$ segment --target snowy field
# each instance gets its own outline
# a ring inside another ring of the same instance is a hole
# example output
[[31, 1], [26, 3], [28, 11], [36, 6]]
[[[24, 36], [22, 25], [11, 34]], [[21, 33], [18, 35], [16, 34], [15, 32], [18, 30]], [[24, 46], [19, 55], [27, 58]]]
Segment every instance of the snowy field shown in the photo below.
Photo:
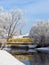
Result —
[[0, 50], [0, 64], [3, 65], [26, 65], [15, 58], [10, 54], [6, 51], [2, 50]]

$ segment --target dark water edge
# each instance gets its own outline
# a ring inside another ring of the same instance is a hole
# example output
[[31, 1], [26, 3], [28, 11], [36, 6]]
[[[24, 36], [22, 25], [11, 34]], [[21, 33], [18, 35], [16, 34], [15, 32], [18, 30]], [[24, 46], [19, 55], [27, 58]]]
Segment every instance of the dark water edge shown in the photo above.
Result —
[[23, 64], [29, 65], [30, 65], [30, 64], [29, 60], [25, 60], [21, 62], [25, 63]]

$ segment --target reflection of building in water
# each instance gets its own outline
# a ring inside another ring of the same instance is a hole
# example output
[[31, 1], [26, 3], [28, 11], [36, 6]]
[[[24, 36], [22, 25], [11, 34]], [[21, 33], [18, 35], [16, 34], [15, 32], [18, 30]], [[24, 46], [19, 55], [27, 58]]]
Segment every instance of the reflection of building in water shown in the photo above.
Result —
[[[19, 49], [19, 51], [18, 51], [18, 47], [17, 46], [28, 46], [28, 45], [32, 45], [34, 43], [34, 40], [32, 40], [32, 38], [29, 38], [28, 34], [25, 35], [20, 35], [20, 36], [13, 36], [13, 38], [10, 38], [8, 39], [6, 46], [4, 49], [6, 49], [7, 51], [10, 51], [11, 54], [13, 54], [16, 58], [18, 58], [19, 60], [25, 60], [25, 59], [28, 60], [29, 58], [31, 59], [32, 55], [28, 55], [29, 54], [23, 55], [22, 53], [25, 53], [26, 52], [27, 53], [27, 50], [26, 49], [27, 47], [25, 48], [25, 47], [23, 47], [23, 49]], [[17, 47], [17, 48], [16, 47]], [[21, 54], [21, 55], [20, 55]]]

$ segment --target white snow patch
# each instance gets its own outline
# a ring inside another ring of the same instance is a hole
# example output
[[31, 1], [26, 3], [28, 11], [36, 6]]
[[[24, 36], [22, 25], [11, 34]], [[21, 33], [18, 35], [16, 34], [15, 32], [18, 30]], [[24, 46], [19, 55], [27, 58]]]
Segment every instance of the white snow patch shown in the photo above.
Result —
[[6, 51], [2, 50], [0, 50], [0, 65], [26, 65], [15, 58], [10, 54]]
[[29, 34], [28, 32], [27, 34], [15, 36], [12, 37], [15, 38], [23, 38], [24, 36], [28, 36]]

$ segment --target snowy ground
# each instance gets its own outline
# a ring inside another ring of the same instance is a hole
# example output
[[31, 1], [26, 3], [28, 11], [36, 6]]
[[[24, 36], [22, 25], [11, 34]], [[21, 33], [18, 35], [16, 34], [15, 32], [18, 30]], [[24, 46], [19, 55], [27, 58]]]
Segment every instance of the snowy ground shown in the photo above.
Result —
[[0, 50], [0, 65], [26, 65], [15, 58], [10, 54], [6, 51], [2, 50]]

